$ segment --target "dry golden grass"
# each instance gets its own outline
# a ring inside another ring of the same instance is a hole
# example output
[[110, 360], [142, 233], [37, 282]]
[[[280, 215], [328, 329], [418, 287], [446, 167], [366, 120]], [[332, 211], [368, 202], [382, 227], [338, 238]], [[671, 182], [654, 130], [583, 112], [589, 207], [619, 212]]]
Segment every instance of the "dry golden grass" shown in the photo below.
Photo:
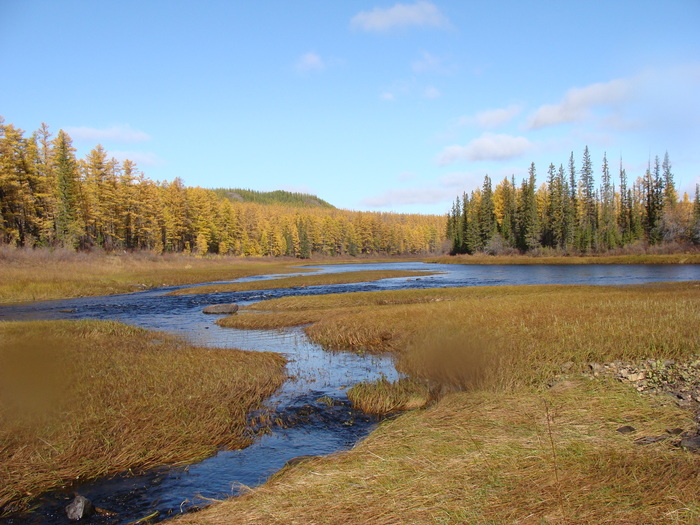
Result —
[[695, 252], [691, 253], [651, 254], [606, 255], [588, 256], [548, 256], [520, 255], [494, 256], [482, 254], [470, 255], [444, 256], [430, 259], [425, 261], [444, 264], [503, 265], [513, 264], [520, 265], [560, 265], [621, 264], [700, 264], [700, 253]]
[[546, 382], [564, 362], [572, 361], [579, 371], [589, 362], [654, 358], [686, 360], [700, 351], [700, 282], [679, 283], [626, 287], [565, 286], [512, 286], [398, 291], [285, 298], [251, 305], [250, 310], [268, 310], [275, 313], [244, 316], [254, 319], [270, 315], [270, 326], [278, 319], [291, 323], [295, 316], [313, 324], [305, 329], [313, 340], [331, 349], [379, 353], [389, 351], [397, 355], [399, 369], [413, 377], [425, 379], [433, 383], [464, 388], [509, 388]]
[[[671, 406], [661, 407], [622, 385], [584, 379], [565, 382], [543, 392], [525, 390], [514, 393], [471, 392], [448, 395], [431, 409], [411, 412], [386, 423], [350, 452], [308, 461], [285, 470], [268, 483], [247, 494], [178, 520], [182, 524], [379, 524], [589, 524], [696, 523], [700, 519], [699, 456], [674, 447], [671, 440], [642, 447], [632, 443], [637, 436], [662, 435], [668, 427], [693, 427], [691, 415]], [[634, 425], [638, 432], [626, 436], [615, 431], [621, 425]]]
[[358, 383], [348, 390], [347, 395], [354, 407], [366, 413], [383, 415], [398, 411], [412, 410], [425, 407], [431, 400], [431, 395], [428, 389], [423, 383], [411, 378], [401, 378], [393, 383], [383, 377], [373, 382], [366, 382]]
[[146, 469], [157, 465], [201, 459], [221, 448], [238, 448], [250, 443], [247, 427], [247, 414], [278, 388], [285, 379], [285, 360], [277, 354], [191, 347], [174, 338], [113, 322], [85, 321], [45, 321], [41, 322], [0, 322], [0, 495], [0, 509], [21, 506], [39, 492], [63, 484], [131, 469]]
[[[365, 293], [288, 298], [259, 303], [248, 308], [260, 312], [246, 317], [315, 321], [306, 331], [329, 348], [373, 352], [394, 351], [400, 369], [411, 375], [411, 383], [439, 401], [431, 409], [409, 412], [383, 425], [351, 451], [306, 462], [282, 471], [266, 484], [237, 499], [233, 499], [181, 520], [189, 524], [220, 524], [236, 522], [259, 524], [434, 524], [543, 524], [581, 524], [700, 523], [700, 457], [675, 447], [678, 437], [642, 447], [633, 443], [636, 437], [664, 435], [667, 428], [696, 429], [692, 414], [678, 409], [671, 398], [643, 396], [628, 386], [609, 379], [580, 376], [587, 363], [651, 358], [683, 360], [697, 358], [700, 348], [700, 282], [624, 287], [561, 286], [495, 287]], [[355, 386], [348, 394], [359, 407], [379, 412], [411, 396], [406, 384], [382, 382]], [[638, 430], [629, 436], [615, 432], [622, 425], [632, 425]], [[561, 364], [572, 361], [568, 377], [561, 377]]]
[[377, 281], [383, 279], [409, 277], [422, 277], [436, 274], [432, 272], [394, 270], [372, 270], [368, 271], [362, 271], [300, 276], [296, 276], [265, 280], [237, 283], [228, 283], [202, 286], [182, 289], [171, 292], [169, 295], [183, 295], [249, 291], [326, 285], [345, 284]]
[[0, 304], [131, 292], [146, 288], [236, 279], [255, 275], [297, 272], [305, 270], [293, 267], [299, 260], [240, 259], [231, 257], [201, 258], [177, 254], [157, 255], [147, 252], [128, 254], [78, 253], [69, 250], [19, 249], [0, 247]]

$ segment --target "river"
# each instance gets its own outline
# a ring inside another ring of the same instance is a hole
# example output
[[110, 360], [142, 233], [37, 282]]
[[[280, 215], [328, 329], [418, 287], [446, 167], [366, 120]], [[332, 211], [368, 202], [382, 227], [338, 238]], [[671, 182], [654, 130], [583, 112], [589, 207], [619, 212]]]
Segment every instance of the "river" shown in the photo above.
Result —
[[[128, 294], [44, 302], [0, 307], [0, 319], [110, 319], [150, 329], [179, 334], [198, 345], [280, 352], [289, 359], [288, 372], [291, 377], [269, 401], [268, 405], [284, 423], [243, 450], [223, 451], [201, 462], [184, 467], [159, 469], [136, 476], [117, 476], [46, 494], [39, 498], [37, 512], [0, 520], [4, 524], [54, 524], [69, 523], [63, 510], [75, 490], [94, 501], [96, 506], [115, 512], [117, 516], [95, 516], [89, 523], [108, 524], [129, 523], [157, 511], [160, 520], [216, 499], [238, 494], [242, 488], [258, 486], [292, 458], [305, 455], [322, 455], [350, 448], [373, 429], [378, 421], [352, 410], [345, 394], [347, 388], [360, 381], [379, 379], [382, 375], [393, 381], [398, 375], [389, 356], [364, 356], [343, 352], [328, 352], [308, 340], [301, 329], [243, 331], [214, 325], [216, 317], [200, 313], [205, 305], [234, 302], [245, 305], [267, 299], [287, 296], [386, 290], [466, 286], [560, 284], [625, 285], [655, 282], [700, 280], [700, 265], [512, 265], [478, 266], [409, 263], [348, 264], [312, 266], [320, 273], [394, 269], [440, 272], [422, 277], [384, 279], [378, 282], [287, 289], [168, 297], [167, 292], [180, 287], [169, 287]], [[241, 279], [245, 281], [265, 280], [276, 276], [263, 276]]]

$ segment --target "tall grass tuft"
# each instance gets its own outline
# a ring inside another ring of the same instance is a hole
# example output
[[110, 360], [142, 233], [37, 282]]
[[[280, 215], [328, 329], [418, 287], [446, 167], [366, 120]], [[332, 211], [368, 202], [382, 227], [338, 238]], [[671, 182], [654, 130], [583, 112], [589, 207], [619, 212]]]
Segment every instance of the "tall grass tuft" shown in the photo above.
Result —
[[172, 337], [113, 322], [85, 321], [43, 321], [39, 322], [0, 322], [0, 495], [0, 513], [22, 507], [40, 492], [59, 485], [68, 484], [129, 469], [145, 469], [164, 464], [194, 461], [210, 455], [220, 448], [240, 448], [251, 442], [246, 416], [278, 388], [285, 379], [285, 359], [276, 354], [192, 347]]
[[385, 415], [393, 412], [423, 408], [429, 403], [431, 396], [428, 387], [415, 379], [403, 378], [395, 382], [391, 382], [384, 377], [372, 382], [362, 382], [355, 385], [346, 393], [354, 407], [366, 413]]

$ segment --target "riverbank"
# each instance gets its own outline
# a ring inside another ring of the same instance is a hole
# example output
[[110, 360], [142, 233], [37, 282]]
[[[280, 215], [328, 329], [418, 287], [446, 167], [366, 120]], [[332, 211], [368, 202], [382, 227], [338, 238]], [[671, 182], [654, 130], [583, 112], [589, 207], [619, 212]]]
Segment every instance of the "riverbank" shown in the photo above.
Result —
[[188, 463], [209, 456], [220, 448], [240, 448], [251, 444], [247, 416], [278, 388], [286, 378], [285, 359], [278, 354], [194, 347], [170, 336], [108, 321], [32, 321], [28, 322], [0, 322], [0, 491], [0, 512], [21, 509], [35, 496], [47, 490], [131, 469], [135, 471], [173, 463]]
[[[679, 446], [683, 438], [698, 434], [693, 411], [667, 387], [650, 394], [657, 385], [675, 380], [667, 372], [640, 388], [637, 368], [625, 368], [622, 363], [659, 362], [648, 370], [692, 370], [700, 352], [700, 282], [633, 286], [516, 286], [415, 290], [286, 298], [255, 304], [220, 323], [241, 326], [267, 318], [266, 326], [312, 322], [306, 333], [328, 348], [364, 352], [393, 351], [400, 369], [428, 388], [432, 405], [394, 418], [349, 452], [311, 460], [285, 470], [257, 490], [182, 519], [181, 523], [386, 523], [687, 523], [700, 520], [697, 474], [700, 456]], [[408, 398], [416, 393], [404, 383], [392, 390], [384, 385], [365, 389], [364, 396], [377, 406], [402, 389]], [[606, 375], [604, 363], [615, 363], [621, 378]], [[700, 376], [687, 379], [697, 385]]]

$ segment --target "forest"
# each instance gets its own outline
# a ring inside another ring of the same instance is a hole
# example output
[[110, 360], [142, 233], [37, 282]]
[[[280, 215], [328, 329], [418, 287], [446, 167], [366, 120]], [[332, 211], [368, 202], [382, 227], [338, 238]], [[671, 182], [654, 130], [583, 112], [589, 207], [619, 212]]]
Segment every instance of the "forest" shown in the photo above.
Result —
[[504, 179], [493, 188], [490, 177], [485, 177], [482, 187], [457, 197], [448, 215], [446, 235], [451, 242], [452, 253], [476, 253], [507, 254], [511, 252], [536, 253], [602, 253], [636, 244], [645, 246], [663, 244], [684, 246], [700, 244], [700, 186], [696, 185], [694, 201], [685, 194], [679, 200], [668, 152], [662, 162], [657, 155], [653, 162], [649, 161], [646, 172], [630, 184], [621, 160], [617, 185], [611, 175], [607, 155], [603, 156], [599, 180], [601, 185], [596, 188], [594, 170], [589, 151], [586, 146], [579, 171], [572, 152], [567, 166], [549, 164], [546, 182], [538, 186], [535, 163], [531, 164], [527, 177], [517, 187], [514, 177]]
[[445, 216], [338, 210], [321, 200], [283, 192], [271, 196], [245, 190], [214, 190], [185, 186], [181, 179], [159, 182], [148, 179], [131, 160], [117, 161], [101, 145], [95, 146], [83, 159], [78, 159], [70, 136], [61, 130], [54, 136], [45, 123], [30, 136], [0, 118], [0, 244], [22, 247], [66, 247], [82, 250], [97, 248], [107, 250], [150, 250], [157, 253], [176, 252], [246, 256], [285, 256], [308, 258], [314, 255], [413, 255], [433, 253], [442, 250], [445, 238]]

